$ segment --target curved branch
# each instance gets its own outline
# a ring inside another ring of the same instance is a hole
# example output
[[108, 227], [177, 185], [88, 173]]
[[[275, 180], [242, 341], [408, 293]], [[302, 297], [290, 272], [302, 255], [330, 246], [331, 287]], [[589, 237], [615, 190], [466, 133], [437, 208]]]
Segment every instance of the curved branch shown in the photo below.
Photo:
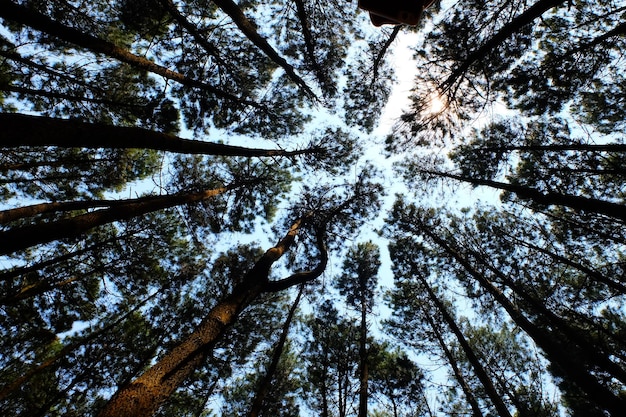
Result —
[[394, 27], [394, 28], [391, 34], [379, 52], [374, 62], [373, 67], [373, 78], [371, 84], [373, 86], [378, 76], [378, 70], [385, 55], [387, 51], [398, 35], [402, 26], [398, 25]]
[[277, 281], [269, 281], [265, 287], [264, 292], [269, 292], [271, 293], [281, 291], [296, 285], [304, 284], [317, 278], [325, 271], [328, 261], [328, 252], [325, 243], [325, 227], [322, 226], [317, 229], [317, 240], [316, 244], [318, 249], [320, 252], [320, 259], [318, 264], [313, 270], [295, 273], [288, 277]]

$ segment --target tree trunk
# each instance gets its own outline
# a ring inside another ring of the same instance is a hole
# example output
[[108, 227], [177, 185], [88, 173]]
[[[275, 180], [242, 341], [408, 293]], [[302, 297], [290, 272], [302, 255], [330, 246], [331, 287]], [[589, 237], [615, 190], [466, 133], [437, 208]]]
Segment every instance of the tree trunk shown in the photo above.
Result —
[[439, 299], [430, 286], [424, 277], [418, 274], [418, 278], [426, 290], [431, 301], [435, 306], [439, 314], [452, 331], [464, 352], [474, 371], [484, 388], [486, 393], [497, 411], [500, 417], [512, 417], [507, 407], [502, 400], [500, 395], [493, 384], [490, 377], [471, 347], [454, 319], [450, 314], [445, 306]]
[[143, 374], [128, 385], [121, 387], [100, 412], [97, 417], [148, 417], [154, 414], [165, 400], [172, 394], [195, 369], [203, 363], [212, 350], [215, 344], [235, 321], [240, 313], [266, 289], [271, 267], [292, 245], [303, 220], [301, 219], [294, 223], [287, 234], [281, 239], [275, 247], [269, 249], [244, 276], [232, 292], [215, 306], [211, 310], [196, 330]]
[[9, 148], [43, 146], [73, 147], [84, 148], [131, 149], [135, 148], [156, 150], [179, 153], [229, 156], [260, 157], [288, 157], [322, 152], [319, 148], [315, 148], [293, 151], [288, 151], [277, 149], [263, 149], [249, 148], [202, 141], [185, 139], [172, 135], [136, 127], [122, 127], [96, 123], [89, 123], [76, 120], [63, 119], [12, 113], [0, 113], [0, 125], [4, 126], [0, 131], [0, 148]]
[[463, 74], [475, 63], [483, 59], [491, 52], [512, 36], [519, 32], [520, 29], [529, 24], [539, 17], [544, 13], [554, 7], [556, 7], [565, 2], [564, 0], [539, 0], [521, 14], [513, 19], [479, 47], [468, 54], [466, 58], [457, 65], [442, 85], [447, 88], [452, 88], [458, 79], [463, 78]]
[[422, 170], [422, 173], [435, 175], [440, 177], [449, 178], [469, 183], [478, 186], [486, 186], [511, 192], [515, 194], [518, 198], [525, 200], [530, 200], [538, 204], [549, 206], [550, 205], [564, 206], [579, 211], [595, 213], [605, 215], [626, 222], [626, 205], [619, 204], [597, 199], [550, 192], [543, 192], [529, 187], [490, 180], [473, 178], [441, 172]]
[[315, 94], [301, 77], [297, 75], [294, 69], [258, 32], [255, 24], [247, 18], [237, 4], [231, 0], [212, 0], [216, 5], [232, 19], [237, 26], [250, 41], [267, 55], [272, 61], [283, 69], [289, 78], [311, 98], [315, 98]]
[[198, 202], [214, 197], [240, 185], [208, 190], [196, 193], [158, 196], [151, 196], [134, 199], [124, 200], [125, 202], [110, 208], [87, 213], [66, 219], [59, 220], [48, 223], [25, 226], [8, 230], [0, 233], [0, 255], [7, 254], [39, 244], [46, 243], [61, 239], [76, 237], [93, 228], [117, 221], [125, 220], [148, 213], [180, 205]]
[[367, 417], [368, 389], [368, 360], [367, 337], [367, 304], [365, 298], [365, 291], [362, 291], [361, 298], [361, 316], [360, 331], [359, 354], [359, 400], [358, 417]]
[[64, 358], [72, 352], [84, 346], [91, 341], [115, 327], [127, 319], [161, 292], [162, 288], [157, 291], [140, 302], [131, 309], [110, 323], [99, 329], [64, 346], [51, 357], [47, 359], [38, 365], [34, 366], [28, 370], [19, 377], [5, 385], [0, 391], [0, 401], [4, 400], [13, 392], [21, 387], [36, 375], [50, 367], [60, 359]]
[[271, 387], [272, 380], [278, 368], [279, 363], [288, 335], [290, 326], [304, 289], [304, 286], [302, 285], [295, 300], [294, 301], [286, 319], [284, 323], [280, 337], [274, 349], [271, 361], [266, 371], [264, 376], [261, 380], [250, 409], [248, 413], [248, 417], [258, 417], [262, 409], [264, 400], [269, 392]]
[[429, 311], [424, 311], [424, 315], [425, 319], [429, 324], [447, 360], [453, 371], [454, 376], [462, 390], [472, 410], [473, 417], [484, 417], [476, 398], [473, 392], [461, 371], [456, 359], [448, 347], [448, 345], [441, 334], [439, 326], [434, 321], [431, 317]]
[[265, 109], [259, 103], [239, 97], [198, 80], [189, 78], [182, 74], [171, 70], [145, 58], [131, 53], [127, 50], [107, 41], [56, 21], [43, 14], [26, 6], [16, 4], [10, 0], [0, 0], [0, 17], [18, 23], [28, 26], [96, 53], [103, 54], [142, 70], [148, 71], [180, 83], [187, 86], [201, 89], [221, 98], [245, 105]]
[[620, 417], [626, 407], [626, 400], [619, 398], [610, 390], [599, 382], [596, 377], [588, 372], [585, 368], [585, 364], [580, 362], [580, 359], [571, 354], [570, 346], [564, 346], [562, 342], [554, 338], [550, 332], [536, 325], [527, 318], [505, 294], [492, 283], [479, 271], [474, 268], [467, 259], [463, 257], [419, 220], [417, 220], [421, 231], [461, 265], [479, 284], [486, 291], [505, 309], [513, 321], [532, 338], [537, 345], [544, 351], [548, 360], [557, 367], [574, 383], [596, 403], [610, 412], [613, 417]]

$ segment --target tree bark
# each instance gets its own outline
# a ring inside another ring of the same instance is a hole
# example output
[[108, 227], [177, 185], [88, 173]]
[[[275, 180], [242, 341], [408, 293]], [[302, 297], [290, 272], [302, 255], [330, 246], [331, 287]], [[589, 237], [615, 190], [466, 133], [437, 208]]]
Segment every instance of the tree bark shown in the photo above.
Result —
[[[269, 281], [269, 275], [272, 265], [290, 249], [298, 232], [305, 220], [300, 218], [293, 224], [288, 232], [274, 247], [269, 249], [243, 277], [231, 293], [214, 306], [195, 331], [144, 373], [129, 384], [120, 388], [99, 413], [97, 417], [147, 417], [153, 415], [174, 390], [199, 366], [204, 362], [216, 343], [235, 321], [241, 312], [263, 292]], [[312, 272], [309, 277], [313, 279], [322, 273]]]
[[0, 148], [11, 148], [41, 146], [76, 147], [93, 149], [97, 148], [116, 149], [149, 149], [177, 153], [230, 156], [259, 157], [289, 157], [307, 154], [321, 153], [321, 148], [311, 148], [302, 150], [288, 151], [277, 149], [267, 149], [249, 148], [195, 140], [185, 139], [172, 135], [136, 127], [123, 127], [94, 123], [88, 123], [76, 120], [62, 119], [11, 113], [0, 113], [0, 124], [3, 128], [0, 132]]
[[125, 220], [148, 213], [180, 205], [193, 203], [209, 199], [242, 185], [233, 185], [195, 193], [156, 196], [151, 196], [127, 200], [110, 208], [94, 211], [73, 217], [47, 223], [25, 226], [11, 229], [0, 233], [0, 255], [7, 254], [39, 244], [46, 243], [65, 238], [74, 238], [93, 228], [117, 221]]

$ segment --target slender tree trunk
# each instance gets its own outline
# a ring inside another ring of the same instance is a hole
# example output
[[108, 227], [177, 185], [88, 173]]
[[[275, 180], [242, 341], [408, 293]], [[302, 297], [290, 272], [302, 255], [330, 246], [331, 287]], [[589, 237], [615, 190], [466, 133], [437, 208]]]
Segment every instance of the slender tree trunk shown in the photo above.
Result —
[[265, 290], [269, 281], [270, 268], [292, 245], [303, 221], [302, 218], [294, 223], [286, 235], [273, 248], [269, 249], [243, 277], [240, 282], [227, 297], [214, 306], [197, 329], [144, 373], [129, 384], [120, 388], [100, 412], [97, 417], [148, 417], [154, 414], [162, 404], [183, 381], [199, 366], [203, 363], [212, 350], [215, 344], [235, 321], [240, 313]]
[[64, 346], [55, 354], [38, 365], [34, 366], [17, 378], [0, 389], [0, 402], [16, 390], [20, 388], [32, 378], [53, 365], [59, 360], [65, 357], [76, 350], [84, 346], [101, 335], [109, 331], [124, 321], [129, 317], [134, 314], [142, 307], [160, 293], [162, 289], [149, 296], [115, 320], [101, 328], [87, 335]]
[[328, 388], [326, 384], [328, 377], [328, 373], [329, 361], [328, 357], [325, 352], [323, 367], [324, 371], [321, 383], [322, 410], [321, 417], [330, 417], [329, 411], [328, 392]]
[[468, 383], [463, 375], [456, 359], [450, 350], [440, 331], [440, 328], [431, 317], [429, 311], [424, 311], [424, 315], [425, 319], [429, 324], [447, 360], [453, 371], [454, 376], [462, 390], [472, 411], [473, 417], [484, 417], [476, 398]]
[[[307, 56], [314, 73], [319, 83], [324, 86], [329, 86], [333, 85], [332, 81], [329, 77], [328, 73], [321, 67], [315, 54], [315, 47], [314, 38], [311, 32], [307, 14], [305, 9], [304, 0], [295, 0], [297, 14], [302, 30]], [[330, 94], [334, 94], [334, 89]]]
[[513, 321], [532, 338], [537, 345], [544, 351], [548, 360], [573, 382], [595, 402], [610, 412], [613, 417], [620, 417], [626, 407], [626, 400], [618, 397], [610, 390], [599, 382], [596, 377], [587, 371], [584, 363], [570, 353], [570, 348], [554, 338], [549, 331], [545, 330], [531, 322], [504, 293], [491, 282], [479, 271], [474, 268], [471, 263], [452, 248], [418, 219], [420, 230], [454, 259], [505, 309]]
[[238, 5], [233, 0], [212, 0], [216, 5], [230, 17], [237, 26], [250, 41], [262, 51], [276, 64], [283, 69], [289, 78], [310, 97], [314, 98], [315, 94], [301, 77], [296, 74], [295, 70], [258, 32], [255, 24], [246, 17]]
[[54, 118], [13, 113], [0, 113], [0, 125], [4, 126], [0, 131], [0, 148], [10, 148], [44, 146], [54, 146], [70, 148], [74, 147], [94, 149], [100, 148], [115, 149], [148, 149], [179, 153], [230, 156], [259, 157], [288, 157], [306, 154], [320, 153], [322, 149], [314, 148], [292, 151], [288, 151], [277, 149], [265, 149], [249, 148], [202, 141], [185, 139], [172, 135], [136, 127], [123, 127], [94, 123], [89, 123], [76, 120]]
[[482, 45], [468, 54], [466, 58], [457, 65], [442, 85], [450, 89], [476, 61], [478, 62], [513, 35], [519, 32], [520, 29], [529, 24], [549, 10], [562, 4], [566, 0], [539, 0], [524, 12], [505, 25]]
[[173, 71], [141, 56], [136, 55], [112, 43], [59, 22], [26, 6], [17, 4], [10, 0], [0, 0], [0, 17], [18, 23], [28, 26], [96, 53], [102, 54], [121, 61], [141, 70], [145, 70], [175, 81], [187, 86], [198, 88], [222, 98], [244, 105], [265, 109], [262, 105], [253, 101], [238, 97], [233, 94], [217, 88], [198, 80], [189, 78], [179, 72]]
[[152, 212], [180, 205], [203, 201], [221, 194], [240, 185], [235, 185], [196, 193], [146, 197], [128, 200], [124, 203], [110, 208], [91, 212], [66, 219], [59, 220], [48, 223], [25, 226], [8, 230], [0, 233], [0, 255], [7, 254], [39, 244], [46, 243], [65, 238], [74, 238], [95, 227], [114, 222], [128, 219]]
[[271, 384], [274, 376], [277, 370], [288, 335], [290, 326], [304, 289], [304, 286], [302, 285], [290, 309], [287, 317], [284, 323], [280, 337], [274, 348], [271, 361], [260, 383], [250, 409], [248, 413], [248, 417], [258, 417], [262, 409], [263, 403], [271, 388]]
[[98, 242], [91, 246], [62, 255], [28, 266], [17, 267], [0, 273], [0, 281], [5, 281], [30, 273], [37, 271], [49, 266], [68, 260], [72, 258], [103, 247], [111, 243], [126, 239], [139, 231], [134, 232], [111, 238]]
[[368, 360], [367, 337], [367, 304], [365, 298], [365, 291], [362, 291], [361, 298], [361, 316], [360, 331], [359, 354], [359, 400], [358, 417], [367, 417], [368, 389]]
[[617, 152], [619, 153], [626, 152], [626, 144], [619, 143], [605, 144], [588, 144], [583, 143], [579, 144], [549, 145], [518, 145], [496, 146], [478, 147], [471, 150], [476, 153], [491, 152], [508, 152], [515, 151], [532, 152], [543, 151], [547, 152], [570, 151], [611, 152]]
[[583, 273], [597, 282], [605, 284], [606, 286], [623, 295], [626, 294], [626, 286], [620, 282], [610, 279], [599, 272], [572, 260], [562, 255], [557, 254], [547, 249], [530, 243], [503, 231], [500, 231], [510, 243], [515, 243], [536, 251], [549, 257], [558, 262], [571, 267]]
[[491, 180], [473, 178], [441, 172], [422, 170], [423, 173], [466, 182], [478, 186], [486, 186], [511, 192], [515, 194], [518, 198], [525, 200], [531, 200], [535, 203], [548, 206], [551, 205], [564, 206], [579, 211], [601, 214], [626, 222], [626, 205], [619, 204], [597, 199], [550, 192], [544, 192], [525, 186], [500, 182]]
[[437, 309], [438, 313], [452, 331], [464, 352], [474, 371], [484, 388], [487, 395], [496, 409], [500, 417], [512, 417], [507, 407], [502, 400], [500, 395], [493, 384], [490, 377], [471, 347], [454, 319], [450, 314], [445, 306], [439, 299], [430, 286], [424, 277], [418, 274], [418, 278], [427, 292], [430, 299]]
[[[503, 284], [509, 288], [519, 297], [527, 303], [531, 313], [542, 317], [549, 323], [552, 328], [560, 330], [567, 338], [571, 344], [571, 348], [577, 348], [584, 353], [584, 356], [588, 363], [593, 364], [601, 368], [623, 383], [626, 383], [626, 370], [614, 362], [610, 358], [610, 353], [606, 353], [598, 346], [589, 342], [581, 331], [570, 326], [568, 322], [548, 308], [536, 297], [530, 294], [529, 288], [525, 288], [513, 280], [508, 276], [485, 260], [477, 253], [470, 251], [473, 257], [487, 267]], [[451, 250], [457, 251], [453, 247]]]

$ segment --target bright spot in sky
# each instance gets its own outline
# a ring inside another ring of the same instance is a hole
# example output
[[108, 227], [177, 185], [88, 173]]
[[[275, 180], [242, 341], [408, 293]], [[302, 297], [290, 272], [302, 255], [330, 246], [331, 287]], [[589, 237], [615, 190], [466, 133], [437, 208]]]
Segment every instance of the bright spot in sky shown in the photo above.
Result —
[[444, 109], [446, 104], [445, 100], [439, 93], [434, 93], [429, 96], [428, 111], [430, 114], [435, 115], [441, 113]]

